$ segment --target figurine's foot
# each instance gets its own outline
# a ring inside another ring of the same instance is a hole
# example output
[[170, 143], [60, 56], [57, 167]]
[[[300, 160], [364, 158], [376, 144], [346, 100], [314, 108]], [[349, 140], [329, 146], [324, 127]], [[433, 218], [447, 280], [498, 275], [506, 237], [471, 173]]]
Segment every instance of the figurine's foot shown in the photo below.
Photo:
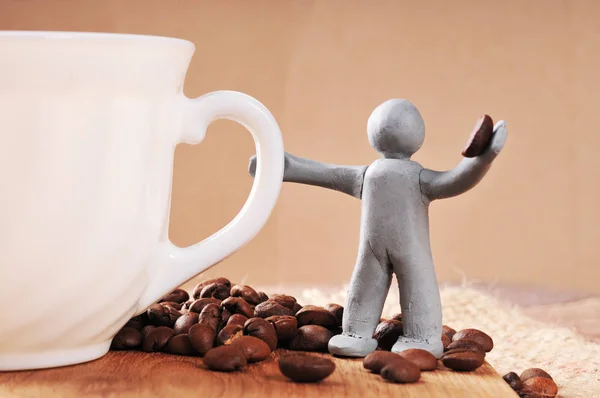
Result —
[[436, 358], [440, 359], [444, 351], [443, 346], [441, 339], [437, 339], [432, 341], [426, 341], [421, 339], [417, 339], [401, 336], [398, 340], [393, 346], [391, 350], [392, 352], [397, 353], [410, 349], [420, 349], [428, 351], [433, 354]]
[[364, 338], [356, 337], [345, 334], [341, 334], [332, 337], [329, 341], [328, 345], [328, 349], [331, 354], [348, 357], [364, 357], [376, 350], [378, 344], [376, 339], [370, 338]]

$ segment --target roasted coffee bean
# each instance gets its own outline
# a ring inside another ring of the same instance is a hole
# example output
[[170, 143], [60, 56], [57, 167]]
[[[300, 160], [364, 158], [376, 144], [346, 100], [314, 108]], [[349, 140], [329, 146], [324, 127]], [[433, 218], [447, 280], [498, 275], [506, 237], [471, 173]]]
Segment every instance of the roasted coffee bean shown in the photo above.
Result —
[[328, 343], [333, 334], [329, 329], [316, 325], [306, 325], [299, 328], [298, 329], [296, 334], [289, 344], [289, 349], [296, 351], [311, 351], [315, 352], [324, 351], [327, 349]]
[[217, 299], [213, 298], [201, 298], [192, 302], [189, 307], [189, 311], [192, 312], [200, 313], [204, 308], [206, 306], [209, 304], [215, 304], [218, 308], [221, 304], [222, 300]]
[[222, 300], [227, 299], [230, 295], [230, 287], [221, 284], [215, 283], [211, 283], [213, 284], [206, 285], [202, 290], [200, 294], [200, 298], [214, 298]]
[[250, 363], [262, 361], [271, 355], [271, 350], [269, 346], [262, 340], [252, 336], [243, 336], [239, 338], [234, 340], [230, 345], [240, 350], [245, 356], [248, 362]]
[[222, 302], [221, 305], [222, 308], [226, 308], [232, 315], [238, 313], [243, 315], [249, 318], [254, 316], [254, 311], [250, 305], [243, 298], [237, 297], [229, 297]]
[[552, 378], [547, 372], [542, 369], [538, 368], [530, 368], [525, 370], [521, 373], [520, 378], [523, 382], [533, 377], [544, 377], [549, 379], [553, 379]]
[[456, 330], [446, 325], [443, 325], [442, 328], [442, 333], [446, 335], [451, 341], [453, 337], [456, 333]]
[[181, 313], [177, 310], [169, 306], [163, 305], [158, 303], [152, 305], [148, 308], [146, 312], [148, 316], [150, 323], [156, 326], [165, 326], [172, 327], [177, 319], [181, 316]]
[[336, 319], [337, 323], [338, 326], [342, 326], [343, 315], [344, 307], [340, 305], [332, 303], [328, 304], [324, 307], [324, 308], [333, 314]]
[[193, 355], [194, 351], [189, 338], [188, 334], [180, 334], [172, 337], [167, 344], [164, 350], [168, 353], [176, 355], [180, 355], [187, 356]]
[[484, 115], [478, 120], [471, 133], [467, 143], [461, 153], [465, 158], [472, 158], [478, 156], [483, 153], [489, 142], [493, 134], [493, 128], [494, 126], [492, 118], [488, 115]]
[[298, 312], [304, 307], [298, 303], [295, 303], [292, 309], [292, 315], [294, 315]]
[[446, 350], [447, 348], [451, 343], [451, 338], [449, 338], [447, 334], [442, 333], [441, 338], [441, 339], [443, 345], [443, 349]]
[[143, 321], [141, 316], [137, 316], [132, 318], [123, 326], [126, 327], [131, 327], [138, 330], [141, 330], [145, 325], [144, 321]]
[[297, 302], [295, 298], [291, 296], [283, 294], [274, 294], [268, 299], [275, 302], [291, 310], [294, 309], [295, 304], [297, 304]]
[[234, 314], [227, 320], [227, 325], [239, 325], [243, 327], [245, 323], [248, 319], [247, 317], [241, 314]]
[[490, 352], [493, 348], [494, 345], [491, 337], [485, 333], [479, 330], [475, 329], [464, 329], [457, 332], [452, 338], [453, 342], [459, 340], [469, 340], [474, 341], [480, 345], [486, 352]]
[[315, 306], [311, 305], [306, 305], [300, 310], [296, 313], [296, 317], [298, 322], [298, 326], [311, 325], [317, 325], [325, 327], [329, 329], [334, 329], [338, 327], [337, 319], [335, 317], [331, 312], [322, 307]]
[[466, 351], [458, 352], [463, 349], [457, 349], [445, 353], [442, 357], [442, 363], [448, 368], [458, 371], [472, 371], [478, 368], [483, 365], [484, 361], [484, 357], [483, 353], [479, 352], [471, 351], [464, 349]]
[[182, 308], [182, 304], [180, 303], [167, 301], [165, 302], [160, 302], [161, 305], [170, 307], [174, 309], [180, 311]]
[[249, 286], [245, 285], [236, 285], [231, 287], [230, 294], [234, 297], [239, 297], [243, 299], [248, 303], [255, 305], [262, 302], [259, 293]]
[[176, 321], [173, 328], [176, 335], [183, 334], [188, 334], [191, 327], [197, 323], [200, 315], [194, 312], [190, 312], [185, 314], [180, 317]]
[[189, 337], [190, 343], [196, 352], [202, 356], [206, 354], [208, 351], [214, 347], [214, 343], [216, 336], [216, 330], [210, 326], [206, 324], [199, 323], [192, 326], [189, 331]]
[[380, 374], [384, 379], [397, 383], [412, 383], [417, 382], [420, 378], [421, 372], [418, 366], [412, 362], [407, 360], [393, 360], [381, 369]]
[[262, 340], [268, 345], [271, 350], [275, 350], [277, 346], [278, 338], [275, 328], [272, 323], [269, 322], [264, 319], [256, 317], [254, 317], [247, 320], [244, 326], [244, 330], [245, 334], [258, 338]]
[[192, 300], [190, 300], [182, 304], [182, 310], [189, 310], [189, 307], [190, 309], [192, 303], [195, 301]]
[[518, 375], [514, 372], [510, 372], [503, 376], [503, 378], [510, 386], [514, 391], [518, 392], [522, 389], [523, 385], [522, 381]]
[[278, 339], [281, 342], [289, 341], [291, 339], [296, 335], [298, 327], [297, 321], [296, 317], [292, 316], [273, 316], [266, 318], [266, 321], [270, 322], [275, 328]]
[[123, 327], [114, 337], [111, 343], [111, 349], [116, 350], [124, 350], [133, 349], [139, 347], [142, 342], [143, 337], [140, 331], [132, 327]]
[[200, 295], [203, 288], [208, 285], [215, 283], [226, 286], [231, 289], [231, 282], [226, 278], [220, 277], [218, 278], [212, 279], [201, 282], [195, 286], [194, 290], [192, 295], [194, 299], [196, 299], [200, 298]]
[[310, 355], [300, 354], [282, 356], [279, 360], [279, 369], [283, 375], [296, 382], [318, 382], [330, 376], [335, 370], [335, 364], [331, 359]]
[[292, 311], [288, 308], [283, 306], [276, 302], [268, 300], [257, 305], [254, 309], [254, 317], [266, 318], [271, 316], [282, 315], [293, 315]]
[[258, 292], [259, 298], [259, 303], [261, 303], [268, 300], [269, 298], [267, 294], [263, 292]]
[[378, 344], [378, 347], [384, 350], [390, 351], [393, 345], [397, 342], [398, 338], [402, 335], [403, 330], [402, 327], [402, 322], [394, 320], [386, 320], [378, 324], [374, 333], [373, 338], [377, 340]]
[[363, 360], [363, 367], [368, 370], [374, 373], [380, 373], [381, 369], [391, 362], [402, 358], [398, 354], [387, 351], [381, 350], [376, 350], [366, 356]]
[[243, 327], [239, 325], [227, 325], [218, 333], [217, 338], [217, 345], [227, 345], [231, 344], [234, 340], [243, 336]]
[[203, 359], [204, 364], [210, 369], [216, 371], [229, 372], [239, 370], [247, 365], [247, 360], [244, 354], [237, 348], [229, 346], [219, 346], [208, 351]]
[[399, 353], [400, 356], [414, 363], [419, 367], [421, 371], [431, 371], [437, 369], [437, 359], [433, 354], [428, 351], [421, 349], [408, 349]]
[[146, 352], [157, 352], [163, 350], [163, 349], [174, 335], [174, 331], [170, 328], [165, 326], [160, 326], [152, 330], [147, 334], [143, 340], [142, 349]]
[[189, 295], [187, 291], [178, 288], [169, 293], [162, 298], [159, 302], [174, 302], [182, 304], [188, 300], [189, 300]]
[[485, 356], [485, 351], [482, 346], [473, 340], [456, 340], [451, 343], [447, 346], [446, 351], [448, 351], [460, 348], [468, 349], [473, 351], [477, 351], [483, 353]]
[[523, 387], [520, 393], [524, 393], [523, 395], [529, 398], [540, 398], [555, 397], [558, 393], [558, 386], [552, 379], [544, 377], [532, 377], [528, 379], [523, 381]]
[[156, 326], [152, 325], [146, 325], [148, 326], [144, 326], [141, 331], [143, 337], [145, 338], [148, 333], [152, 330], [156, 328]]
[[229, 320], [232, 315], [228, 308], [222, 307], [221, 306], [220, 313], [220, 319], [218, 328], [220, 329], [224, 328], [227, 324]]
[[203, 309], [199, 315], [198, 323], [205, 324], [209, 326], [214, 330], [218, 330], [220, 319], [220, 311], [219, 307], [215, 304], [207, 304]]

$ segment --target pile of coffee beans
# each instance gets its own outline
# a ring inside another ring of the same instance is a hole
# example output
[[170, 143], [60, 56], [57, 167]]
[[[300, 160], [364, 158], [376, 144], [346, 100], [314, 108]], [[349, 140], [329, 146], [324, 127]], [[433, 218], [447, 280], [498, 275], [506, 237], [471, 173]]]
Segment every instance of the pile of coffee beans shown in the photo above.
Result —
[[[279, 369], [283, 375], [295, 382], [318, 382], [330, 376], [336, 369], [335, 363], [323, 355], [314, 355], [309, 352], [326, 353], [329, 341], [333, 336], [342, 332], [343, 306], [333, 303], [323, 307], [299, 304], [294, 297], [284, 294], [267, 295], [246, 285], [232, 285], [229, 279], [221, 277], [198, 283], [190, 294], [181, 288], [172, 291], [141, 314], [129, 320], [112, 341], [111, 350], [141, 350], [147, 352], [163, 352], [168, 354], [203, 357], [204, 365], [211, 371], [229, 372], [240, 371], [251, 364], [267, 360], [278, 347], [298, 353], [282, 355], [279, 361]], [[413, 383], [419, 381], [422, 372], [446, 369], [462, 372], [474, 371], [485, 363], [486, 353], [491, 352], [495, 344], [490, 336], [477, 329], [456, 330], [444, 324], [441, 337], [445, 350], [439, 362], [430, 352], [419, 349], [410, 349], [398, 354], [389, 351], [403, 333], [402, 313], [388, 319], [381, 319], [373, 335], [378, 343], [378, 349], [363, 359], [363, 367], [390, 382], [399, 383]], [[503, 377], [523, 398], [554, 397], [557, 392], [556, 384], [548, 374], [540, 369], [528, 369], [519, 376], [512, 372]]]
[[521, 398], [531, 398], [554, 397], [558, 394], [558, 387], [551, 376], [545, 371], [539, 368], [530, 368], [523, 371], [520, 376], [514, 372], [510, 372], [502, 377]]

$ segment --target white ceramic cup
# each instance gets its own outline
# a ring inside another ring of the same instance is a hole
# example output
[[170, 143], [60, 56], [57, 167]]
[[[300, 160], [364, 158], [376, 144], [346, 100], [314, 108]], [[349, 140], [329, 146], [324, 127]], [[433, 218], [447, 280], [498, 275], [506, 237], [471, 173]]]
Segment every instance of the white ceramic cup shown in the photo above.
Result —
[[[269, 217], [280, 192], [284, 163], [283, 144], [279, 127], [270, 112], [256, 99], [238, 92], [216, 91], [191, 100], [183, 94], [183, 83], [195, 46], [189, 41], [164, 37], [95, 33], [0, 31], [0, 300], [12, 309], [0, 319], [0, 370], [32, 369], [81, 363], [101, 357], [108, 351], [112, 337], [131, 318], [173, 289], [238, 250], [258, 233]], [[174, 150], [177, 143], [200, 143], [209, 124], [216, 119], [231, 119], [245, 126], [255, 139], [258, 162], [257, 173], [249, 197], [239, 214], [224, 228], [200, 243], [178, 249], [168, 239], [169, 212]]]

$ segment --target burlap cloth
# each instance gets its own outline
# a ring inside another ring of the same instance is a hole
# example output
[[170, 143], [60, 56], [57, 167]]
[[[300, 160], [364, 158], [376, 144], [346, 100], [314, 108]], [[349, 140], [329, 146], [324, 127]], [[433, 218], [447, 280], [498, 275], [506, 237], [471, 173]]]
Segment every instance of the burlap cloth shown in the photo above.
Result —
[[[476, 328], [486, 332], [493, 338], [496, 347], [486, 356], [489, 363], [502, 375], [510, 371], [520, 372], [529, 367], [543, 368], [551, 374], [558, 385], [560, 397], [600, 397], [600, 344], [587, 341], [581, 336], [572, 330], [543, 323], [523, 315], [517, 307], [505, 303], [479, 290], [468, 287], [445, 287], [441, 289], [444, 323], [456, 329], [469, 328]], [[323, 305], [332, 302], [343, 304], [345, 300], [345, 288], [336, 293], [326, 293], [317, 289], [309, 289], [296, 292], [296, 297], [301, 304]], [[384, 317], [400, 312], [398, 301], [398, 290], [391, 287], [383, 312]], [[283, 289], [279, 293], [290, 291]]]

